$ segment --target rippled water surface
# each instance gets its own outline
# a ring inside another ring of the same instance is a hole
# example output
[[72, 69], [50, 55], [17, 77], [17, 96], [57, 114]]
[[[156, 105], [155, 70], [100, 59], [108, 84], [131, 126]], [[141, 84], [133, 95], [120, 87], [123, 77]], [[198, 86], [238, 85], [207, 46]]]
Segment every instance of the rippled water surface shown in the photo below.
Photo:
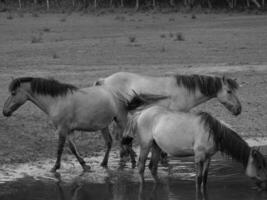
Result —
[[267, 199], [267, 192], [260, 192], [254, 189], [254, 183], [244, 175], [244, 171], [241, 165], [230, 160], [224, 159], [220, 157], [213, 159], [209, 172], [207, 195], [200, 197], [196, 197], [194, 178], [195, 174], [193, 158], [178, 158], [170, 160], [170, 167], [160, 167], [159, 172], [162, 182], [161, 184], [155, 185], [152, 181], [148, 168], [145, 175], [146, 183], [143, 188], [139, 187], [138, 178], [136, 169], [131, 169], [127, 166], [124, 170], [118, 169], [118, 157], [113, 154], [109, 169], [104, 169], [99, 166], [98, 158], [91, 159], [90, 165], [92, 166], [93, 172], [87, 173], [83, 173], [75, 160], [69, 160], [62, 164], [62, 168], [57, 175], [48, 172], [48, 167], [52, 166], [51, 161], [34, 163], [26, 165], [21, 165], [13, 168], [6, 166], [0, 170], [0, 199], [3, 200], [97, 200], [162, 200], [184, 200], [199, 199], [222, 200], [260, 200]]

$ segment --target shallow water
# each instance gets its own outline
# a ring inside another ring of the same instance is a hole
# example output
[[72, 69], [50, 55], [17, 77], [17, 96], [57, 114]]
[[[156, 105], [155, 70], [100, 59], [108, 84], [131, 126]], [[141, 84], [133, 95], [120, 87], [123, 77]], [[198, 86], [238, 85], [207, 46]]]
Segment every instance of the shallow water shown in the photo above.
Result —
[[109, 169], [100, 168], [98, 160], [103, 157], [95, 157], [88, 160], [92, 168], [92, 172], [88, 173], [82, 173], [81, 169], [75, 160], [70, 159], [63, 161], [62, 169], [56, 175], [48, 172], [53, 163], [51, 159], [42, 162], [19, 165], [15, 167], [5, 166], [0, 169], [0, 200], [86, 200], [166, 200], [189, 200], [193, 199], [228, 200], [260, 200], [267, 199], [267, 192], [260, 192], [254, 189], [254, 183], [244, 175], [243, 167], [238, 163], [216, 156], [212, 161], [209, 172], [207, 195], [196, 197], [194, 178], [195, 174], [193, 158], [170, 159], [170, 167], [160, 167], [159, 172], [162, 182], [161, 184], [155, 185], [152, 180], [149, 170], [147, 168], [145, 174], [146, 184], [141, 188], [138, 182], [137, 170], [127, 167], [122, 170], [118, 168], [118, 156], [113, 151]]

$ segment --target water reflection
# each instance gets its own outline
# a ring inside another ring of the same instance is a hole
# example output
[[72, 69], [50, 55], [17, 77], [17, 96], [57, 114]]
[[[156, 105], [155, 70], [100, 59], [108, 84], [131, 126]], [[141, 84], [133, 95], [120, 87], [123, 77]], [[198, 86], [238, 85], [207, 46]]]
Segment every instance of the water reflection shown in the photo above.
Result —
[[58, 189], [58, 195], [60, 200], [87, 200], [91, 199], [100, 200], [190, 200], [226, 200], [224, 199], [233, 200], [239, 199], [248, 200], [262, 200], [267, 198], [267, 192], [258, 192], [250, 188], [250, 185], [241, 178], [241, 182], [234, 180], [231, 184], [230, 180], [221, 183], [212, 181], [209, 185], [209, 189], [203, 192], [201, 191], [196, 192], [193, 181], [176, 180], [171, 178], [165, 179], [163, 183], [156, 184], [149, 182], [141, 186], [137, 183], [132, 183], [121, 177], [114, 182], [111, 178], [107, 178], [105, 183], [99, 184], [92, 184], [78, 178], [70, 184], [58, 181], [56, 184]]
[[204, 192], [196, 192], [194, 178], [191, 174], [195, 172], [192, 162], [183, 160], [182, 165], [179, 159], [176, 164], [173, 160], [171, 171], [166, 168], [160, 168], [160, 172], [162, 184], [153, 184], [149, 171], [147, 169], [146, 178], [147, 182], [141, 188], [138, 182], [136, 170], [124, 169], [123, 171], [117, 170], [100, 170], [94, 173], [84, 173], [74, 176], [69, 180], [64, 179], [66, 176], [65, 172], [61, 174], [59, 173], [54, 174], [50, 179], [41, 179], [37, 180], [29, 176], [14, 182], [8, 182], [0, 185], [0, 199], [3, 200], [90, 200], [226, 200], [234, 200], [238, 199], [247, 200], [263, 200], [267, 199], [267, 193], [258, 191], [251, 189], [254, 185], [252, 181], [245, 176], [241, 166], [231, 161], [219, 160], [213, 162], [209, 172], [208, 187], [208, 191]]
[[146, 184], [142, 187], [138, 184], [132, 184], [128, 182], [123, 180], [119, 180], [112, 184], [108, 178], [105, 184], [92, 184], [84, 182], [77, 180], [69, 185], [67, 185], [62, 182], [58, 181], [56, 184], [58, 191], [58, 196], [60, 200], [89, 200], [87, 199], [105, 200], [161, 200], [168, 199], [169, 189], [166, 184], [151, 184], [153, 183]]

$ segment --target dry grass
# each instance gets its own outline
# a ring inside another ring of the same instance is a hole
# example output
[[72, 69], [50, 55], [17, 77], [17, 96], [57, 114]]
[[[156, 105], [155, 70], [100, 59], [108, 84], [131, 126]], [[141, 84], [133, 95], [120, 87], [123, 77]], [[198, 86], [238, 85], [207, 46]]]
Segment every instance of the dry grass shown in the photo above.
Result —
[[182, 33], [176, 33], [174, 41], [185, 41], [185, 39]]
[[8, 12], [6, 19], [11, 20], [14, 18], [11, 12]]
[[50, 32], [52, 30], [50, 28], [46, 27], [45, 27], [41, 30], [44, 32]]
[[42, 39], [43, 35], [42, 32], [38, 32], [40, 33], [34, 33], [36, 34], [32, 35], [31, 39], [31, 43], [35, 44], [33, 43], [39, 43], [43, 42], [43, 37]]
[[54, 53], [52, 57], [54, 58], [52, 59], [58, 59], [59, 57], [60, 56], [56, 53]]
[[162, 38], [166, 38], [166, 35], [164, 33], [159, 36]]
[[66, 17], [64, 17], [60, 19], [60, 22], [66, 22], [67, 21]]
[[130, 43], [132, 43], [136, 42], [136, 37], [134, 36], [129, 36], [128, 39]]
[[35, 12], [32, 12], [32, 17], [37, 18], [39, 17], [39, 14]]

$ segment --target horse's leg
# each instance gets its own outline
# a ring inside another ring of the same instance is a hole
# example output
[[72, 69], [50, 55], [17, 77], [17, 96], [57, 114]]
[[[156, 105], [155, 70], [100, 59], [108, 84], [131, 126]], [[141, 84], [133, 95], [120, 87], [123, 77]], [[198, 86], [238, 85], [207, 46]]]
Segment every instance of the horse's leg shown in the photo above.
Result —
[[127, 124], [127, 123], [125, 120], [126, 117], [127, 119], [127, 115], [119, 118], [116, 118], [115, 121], [117, 125], [117, 134], [121, 139], [121, 143], [120, 158], [120, 162], [122, 166], [126, 163], [125, 162], [123, 159], [123, 157], [129, 154], [130, 154], [131, 161], [132, 165], [132, 168], [135, 168], [136, 164], [136, 163], [135, 159], [136, 155], [132, 148], [133, 138], [132, 136], [123, 136], [123, 131], [124, 131]]
[[112, 144], [112, 138], [109, 131], [108, 127], [107, 127], [103, 129], [102, 128], [101, 132], [104, 138], [106, 146], [107, 146], [107, 149], [103, 160], [101, 164], [101, 166], [106, 167], [107, 167], [108, 159], [109, 159], [109, 155]]
[[135, 168], [136, 166], [136, 160], [135, 162], [136, 153], [133, 151], [132, 146], [133, 139], [134, 138], [126, 136], [128, 137], [126, 137], [122, 138], [121, 143], [121, 150], [120, 155], [121, 161], [120, 159], [121, 166], [124, 166], [125, 165], [125, 161], [124, 161], [123, 157], [125, 157], [129, 155], [130, 155], [131, 160], [132, 164], [132, 168]]
[[58, 143], [57, 154], [57, 158], [56, 162], [54, 166], [51, 170], [51, 172], [56, 172], [56, 170], [60, 168], [61, 158], [61, 157], [64, 147], [66, 139], [67, 131], [60, 129], [58, 130], [57, 130], [59, 137]]
[[68, 139], [69, 147], [71, 151], [75, 156], [82, 167], [84, 171], [90, 171], [91, 167], [90, 169], [90, 166], [86, 165], [86, 163], [83, 158], [82, 158], [77, 150], [75, 145], [73, 141], [69, 138]]
[[167, 166], [168, 164], [168, 154], [164, 152], [161, 150], [160, 159], [161, 159], [161, 163], [162, 165]]
[[135, 161], [136, 153], [133, 151], [132, 146], [133, 142], [133, 138], [130, 138], [130, 142], [127, 146], [127, 151], [129, 152], [131, 160], [132, 166], [132, 168], [135, 168], [136, 166], [136, 159]]
[[[168, 154], [164, 152], [161, 150], [160, 151], [160, 161], [163, 166], [167, 166], [168, 164]], [[149, 166], [150, 167], [152, 168], [153, 164], [151, 159], [150, 161]]]
[[196, 190], [198, 194], [201, 190], [201, 186], [203, 179], [203, 174], [202, 176], [203, 168], [203, 161], [199, 161], [197, 162], [196, 163], [196, 182], [195, 180], [196, 186]]
[[204, 193], [206, 189], [207, 180], [208, 176], [208, 170], [210, 163], [210, 158], [208, 158], [204, 161], [203, 165], [203, 169], [202, 173], [203, 177], [203, 180], [202, 187]]
[[154, 179], [156, 183], [159, 182], [159, 179], [157, 174], [158, 164], [160, 157], [160, 156], [162, 153], [161, 149], [158, 146], [155, 142], [153, 142], [152, 149], [151, 162], [150, 160], [151, 164], [149, 164], [149, 168]]
[[144, 181], [144, 177], [145, 163], [147, 159], [148, 154], [150, 150], [150, 146], [152, 145], [145, 145], [147, 146], [142, 145], [140, 148], [140, 154], [139, 156], [138, 169], [140, 182], [143, 186]]

